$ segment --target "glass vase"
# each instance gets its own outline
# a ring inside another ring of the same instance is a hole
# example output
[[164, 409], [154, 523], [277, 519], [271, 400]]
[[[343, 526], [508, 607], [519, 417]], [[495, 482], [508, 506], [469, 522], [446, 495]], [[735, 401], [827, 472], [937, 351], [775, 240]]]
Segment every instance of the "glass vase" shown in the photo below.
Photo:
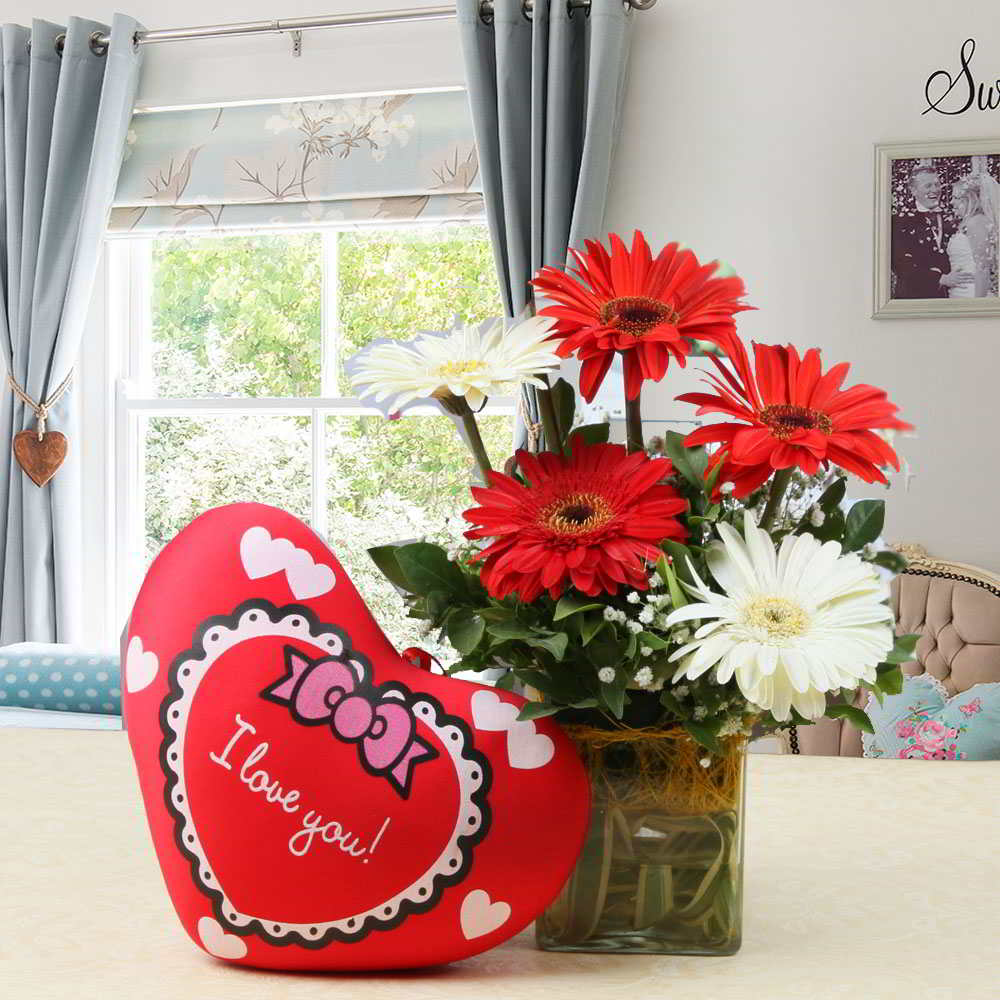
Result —
[[592, 788], [592, 811], [590, 828], [577, 866], [559, 896], [535, 923], [538, 946], [544, 950], [689, 955], [732, 955], [740, 948], [742, 933], [743, 868], [746, 742], [739, 737], [726, 740], [721, 754], [709, 754], [680, 729], [610, 731], [568, 726], [588, 769]]

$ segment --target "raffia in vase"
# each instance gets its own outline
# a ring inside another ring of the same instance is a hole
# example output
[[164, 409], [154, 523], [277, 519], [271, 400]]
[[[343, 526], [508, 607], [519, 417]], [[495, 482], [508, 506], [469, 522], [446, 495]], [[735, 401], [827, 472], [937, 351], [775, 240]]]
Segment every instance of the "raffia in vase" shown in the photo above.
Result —
[[590, 773], [593, 794], [592, 823], [576, 869], [558, 898], [538, 922], [537, 932], [541, 946], [555, 950], [606, 951], [618, 950], [729, 955], [739, 948], [741, 932], [743, 776], [746, 742], [741, 735], [724, 739], [722, 753], [708, 755], [681, 726], [661, 729], [603, 729], [568, 725], [567, 732], [575, 742]]

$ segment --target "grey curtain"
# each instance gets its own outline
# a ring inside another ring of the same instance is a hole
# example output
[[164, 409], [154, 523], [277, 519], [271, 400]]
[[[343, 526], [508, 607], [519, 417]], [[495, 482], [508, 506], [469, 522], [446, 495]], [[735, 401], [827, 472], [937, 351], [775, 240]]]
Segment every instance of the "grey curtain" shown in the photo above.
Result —
[[[623, 96], [633, 14], [618, 0], [593, 0], [589, 10], [570, 10], [567, 0], [535, 0], [532, 16], [525, 15], [521, 0], [496, 0], [490, 24], [480, 17], [480, 0], [458, 0], [460, 33], [488, 219], [505, 310], [513, 318], [531, 301], [530, 279], [543, 264], [564, 265], [568, 247], [581, 247], [583, 239], [603, 237], [602, 223]], [[528, 397], [530, 417], [538, 419], [532, 393]]]
[[[111, 27], [112, 43], [102, 51], [92, 36], [108, 32], [108, 25], [74, 17], [63, 27], [36, 19], [30, 29], [5, 23], [0, 34], [0, 110], [0, 359], [27, 393], [36, 400], [44, 400], [70, 372], [76, 362], [135, 95], [141, 59], [132, 42], [137, 23], [118, 14]], [[5, 387], [0, 398], [0, 645], [20, 641], [77, 641], [81, 630], [81, 604], [86, 572], [81, 563], [80, 456], [83, 449], [72, 387], [49, 415], [48, 429], [62, 431], [69, 439], [69, 456], [46, 487], [36, 487], [15, 463], [10, 445], [15, 433], [35, 426], [34, 414]]]

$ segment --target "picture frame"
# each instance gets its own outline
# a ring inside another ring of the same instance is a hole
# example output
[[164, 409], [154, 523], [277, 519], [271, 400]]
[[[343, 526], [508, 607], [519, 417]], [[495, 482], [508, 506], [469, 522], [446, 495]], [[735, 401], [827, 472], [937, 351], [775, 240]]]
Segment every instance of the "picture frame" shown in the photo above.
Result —
[[[874, 262], [874, 319], [958, 316], [1000, 316], [1000, 297], [997, 293], [1000, 253], [996, 247], [1000, 217], [1000, 138], [883, 143], [875, 145]], [[918, 191], [929, 203], [918, 203]]]

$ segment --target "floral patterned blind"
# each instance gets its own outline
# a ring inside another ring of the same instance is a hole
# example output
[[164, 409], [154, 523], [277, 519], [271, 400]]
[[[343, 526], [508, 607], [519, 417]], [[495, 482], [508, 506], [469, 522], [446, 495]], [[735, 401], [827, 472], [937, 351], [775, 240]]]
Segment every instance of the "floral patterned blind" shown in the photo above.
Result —
[[306, 226], [328, 223], [364, 223], [481, 218], [483, 208], [478, 162], [465, 91], [430, 92], [278, 104], [272, 103], [135, 114], [108, 229], [118, 234], [188, 230]]

